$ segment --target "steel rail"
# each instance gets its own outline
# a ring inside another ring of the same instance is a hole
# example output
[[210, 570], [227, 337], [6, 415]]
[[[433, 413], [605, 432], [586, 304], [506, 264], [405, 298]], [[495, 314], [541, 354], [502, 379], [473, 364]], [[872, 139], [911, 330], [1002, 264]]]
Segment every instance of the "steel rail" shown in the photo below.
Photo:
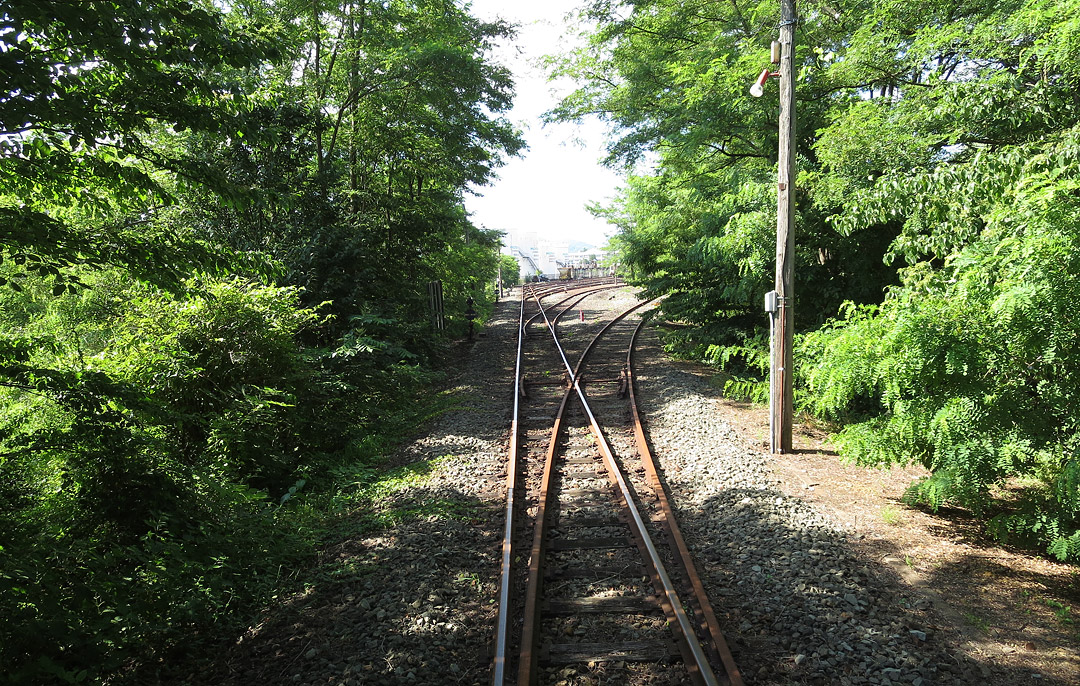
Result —
[[500, 580], [499, 609], [493, 670], [493, 685], [501, 686], [505, 683], [506, 661], [509, 639], [509, 627], [512, 547], [513, 535], [513, 518], [516, 505], [515, 496], [517, 489], [517, 459], [519, 447], [519, 405], [524, 333], [525, 293], [523, 288], [521, 295], [517, 352], [515, 365], [514, 398], [506, 486], [506, 502], [504, 532], [502, 547], [502, 568]]
[[629, 402], [634, 428], [636, 444], [641, 461], [664, 516], [664, 526], [671, 540], [673, 549], [677, 550], [703, 615], [706, 633], [712, 638], [713, 645], [723, 664], [731, 686], [743, 686], [743, 680], [721, 630], [676, 519], [665, 489], [659, 477], [654, 459], [645, 436], [634, 389], [633, 356], [635, 342], [646, 321], [643, 317], [631, 338], [627, 353], [626, 369], [628, 378]]
[[540, 295], [541, 297], [558, 292], [567, 292], [574, 289], [599, 286], [606, 286], [610, 287], [619, 285], [617, 280], [606, 277], [601, 278], [555, 281], [547, 282], [531, 289], [531, 294]]
[[[670, 625], [677, 623], [676, 611], [664, 591], [665, 585], [655, 566], [651, 564], [650, 554], [646, 545], [647, 532], [631, 527], [632, 538], [643, 558], [642, 562], [655, 590], [660, 592], [659, 603]], [[574, 372], [575, 381], [579, 382], [579, 392], [584, 392], [580, 385], [584, 378], [582, 372], [587, 360], [600, 338], [613, 326], [631, 313], [653, 301], [649, 300], [641, 303], [621, 313], [603, 327], [590, 342], [582, 353]], [[690, 642], [698, 638], [679, 632], [674, 632], [676, 641], [689, 675], [695, 686], [701, 686], [705, 681], [700, 669], [695, 666], [696, 661]], [[604, 461], [606, 471], [613, 486], [618, 486], [617, 474], [621, 474], [621, 469], [611, 463]], [[565, 312], [554, 318], [556, 328], [560, 318]], [[590, 429], [594, 436], [598, 435], [591, 425]], [[604, 441], [605, 437], [600, 437], [598, 443]], [[626, 498], [623, 493], [623, 502], [629, 502]]]
[[[524, 340], [527, 334], [527, 327], [537, 315], [525, 320], [526, 289], [522, 288], [520, 299], [518, 337], [513, 391], [514, 399], [505, 493], [505, 519], [503, 533], [499, 599], [499, 609], [495, 640], [492, 675], [493, 686], [505, 685], [508, 663], [510, 603], [513, 537], [514, 533], [513, 520], [516, 507], [517, 477], [517, 460], [520, 436], [520, 406]], [[582, 293], [578, 301], [591, 294], [612, 287], [610, 282]], [[553, 435], [557, 435], [568, 393], [559, 411]], [[556, 306], [576, 297], [575, 293], [560, 301]], [[539, 298], [534, 289], [529, 289], [539, 306]]]
[[674, 612], [680, 630], [683, 634], [694, 658], [694, 666], [699, 672], [704, 683], [708, 686], [720, 686], [720, 682], [715, 675], [680, 600], [669, 575], [652, 540], [648, 535], [643, 519], [634, 501], [629, 487], [614, 458], [614, 454], [602, 432], [596, 419], [587, 403], [585, 394], [576, 380], [573, 387], [577, 392], [598, 443], [605, 465], [615, 480], [624, 499], [636, 530], [643, 540], [663, 587], [663, 591]]
[[[643, 544], [662, 586], [662, 590], [693, 658], [693, 665], [688, 665], [688, 669], [696, 670], [702, 681], [708, 686], [720, 686], [674, 587], [672, 581], [646, 528], [642, 517], [634, 501], [632, 493], [614, 458], [614, 454], [590, 407], [577, 375], [588, 351], [584, 352], [576, 370], [571, 368], [559, 343], [554, 326], [544, 312], [544, 317], [571, 381], [572, 390], [576, 392], [588, 419], [606, 468], [618, 488], [630, 517], [632, 528]], [[522, 659], [519, 665], [519, 686], [529, 686], [528, 679], [532, 671], [532, 643], [527, 644], [523, 632], [522, 643]], [[532, 613], [534, 616], [538, 585], [530, 574], [529, 582], [532, 592]], [[522, 631], [529, 629], [530, 608], [526, 605], [526, 624]], [[541, 535], [534, 534], [534, 553], [536, 549], [536, 538], [540, 538], [540, 551], [543, 547]], [[534, 565], [539, 565], [539, 560], [530, 560], [530, 572]], [[557, 438], [554, 433], [550, 445], [555, 446]], [[538, 514], [537, 528], [543, 523]], [[537, 304], [543, 309], [537, 298]], [[527, 603], [531, 600], [527, 594]]]
[[[518, 669], [518, 686], [530, 686], [534, 679], [537, 637], [536, 633], [541, 579], [541, 570], [546, 548], [545, 524], [550, 496], [558, 439], [562, 429], [563, 416], [572, 396], [572, 388], [568, 388], [564, 394], [556, 415], [551, 432], [543, 469], [529, 561]], [[641, 303], [621, 314], [602, 328], [591, 341], [579, 359], [577, 366], [572, 371], [564, 351], [555, 333], [556, 321], [570, 308], [565, 309], [551, 320], [537, 295], [533, 295], [539, 310], [553, 336], [555, 348], [569, 373], [572, 382], [580, 370], [589, 352], [601, 335], [616, 322], [647, 303]]]
[[[557, 320], [582, 300], [595, 293], [616, 287], [611, 284], [605, 284], [598, 287], [589, 288], [588, 290], [571, 292], [567, 297], [551, 305], [550, 308], [556, 308], [571, 300], [577, 299], [573, 303], [562, 310], [555, 318]], [[526, 323], [526, 327], [531, 324], [542, 315], [539, 312], [530, 317]], [[545, 297], [550, 293], [545, 293], [539, 297]]]
[[523, 291], [529, 295], [538, 295], [542, 297], [552, 293], [565, 292], [572, 288], [588, 287], [600, 284], [611, 286], [616, 286], [620, 285], [617, 277], [596, 277], [587, 279], [560, 280], [526, 284], [523, 287]]
[[562, 430], [563, 418], [571, 396], [569, 388], [564, 394], [556, 415], [545, 460], [534, 526], [534, 537], [530, 553], [518, 668], [518, 686], [531, 686], [534, 680], [535, 650], [537, 639], [536, 631], [538, 626], [537, 620], [541, 569], [546, 547], [543, 523], [546, 519], [557, 447], [558, 437]]

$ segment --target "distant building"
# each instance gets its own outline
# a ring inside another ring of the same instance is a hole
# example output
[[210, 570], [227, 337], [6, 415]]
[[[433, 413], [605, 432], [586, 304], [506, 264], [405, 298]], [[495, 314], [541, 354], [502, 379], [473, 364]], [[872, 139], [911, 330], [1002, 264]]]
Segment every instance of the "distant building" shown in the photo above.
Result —
[[591, 267], [598, 267], [608, 255], [608, 251], [597, 249], [590, 249], [573, 252], [567, 252], [564, 257], [564, 262], [570, 266]]
[[503, 246], [501, 250], [502, 254], [514, 257], [518, 262], [520, 269], [520, 274], [523, 279], [543, 273], [537, 261], [529, 251], [524, 250], [516, 246]]
[[561, 268], [599, 268], [602, 261], [607, 255], [606, 251], [589, 247], [584, 250], [580, 249], [583, 243], [574, 243], [575, 250], [571, 250], [571, 243], [549, 241], [539, 238], [535, 232], [528, 232], [521, 234], [507, 234], [510, 244], [502, 246], [502, 253], [516, 258], [521, 266], [522, 278], [541, 273], [549, 278], [558, 278]]

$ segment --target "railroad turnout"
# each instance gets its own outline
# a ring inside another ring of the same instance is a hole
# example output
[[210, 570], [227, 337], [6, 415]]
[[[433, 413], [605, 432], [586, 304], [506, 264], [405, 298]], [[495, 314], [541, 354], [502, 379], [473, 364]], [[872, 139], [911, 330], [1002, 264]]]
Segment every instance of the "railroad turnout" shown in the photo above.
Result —
[[656, 683], [742, 684], [742, 679], [728, 649], [682, 536], [651, 454], [634, 397], [633, 345], [654, 304], [640, 303], [593, 319], [589, 302], [608, 298], [618, 284], [609, 278], [563, 283], [540, 283], [523, 289], [514, 382], [514, 408], [508, 457], [498, 621], [492, 670], [492, 683], [525, 685], [557, 683], [563, 668], [603, 669], [609, 680]]

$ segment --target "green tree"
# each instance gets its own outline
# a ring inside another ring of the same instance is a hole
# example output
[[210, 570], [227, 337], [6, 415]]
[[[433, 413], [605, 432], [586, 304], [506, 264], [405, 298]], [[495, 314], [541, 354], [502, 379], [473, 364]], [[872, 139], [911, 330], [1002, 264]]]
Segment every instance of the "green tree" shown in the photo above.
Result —
[[[1077, 363], [1062, 349], [1059, 336], [1074, 336], [1064, 303], [1069, 302], [1075, 222], [1071, 211], [1078, 175], [1073, 160], [1079, 113], [1077, 1], [943, 2], [935, 0], [823, 3], [802, 1], [794, 57], [797, 75], [796, 320], [806, 339], [801, 360], [808, 408], [852, 424], [840, 437], [845, 456], [864, 463], [922, 462], [935, 474], [910, 495], [933, 506], [952, 501], [988, 515], [997, 534], [1033, 538], [1062, 558], [1079, 555], [1075, 442], [1073, 421], [1050, 408], [1071, 406], [1064, 396]], [[665, 312], [700, 327], [687, 335], [697, 351], [746, 376], [730, 388], [753, 395], [765, 358], [760, 296], [772, 284], [776, 115], [775, 90], [755, 101], [745, 89], [763, 67], [779, 13], [775, 2], [589, 2], [582, 13], [591, 26], [586, 47], [554, 62], [554, 74], [575, 78], [580, 86], [551, 114], [564, 120], [596, 115], [612, 123], [611, 162], [631, 165], [647, 159], [653, 170], [632, 176], [621, 199], [596, 211], [618, 225], [620, 256], [651, 295], [666, 294]], [[1013, 504], [996, 497], [1017, 484], [1027, 488]], [[840, 310], [846, 315], [812, 334]]]
[[463, 329], [464, 302], [495, 278], [497, 235], [471, 226], [460, 200], [468, 185], [485, 183], [504, 157], [522, 145], [513, 127], [499, 117], [513, 93], [507, 72], [487, 59], [492, 42], [510, 35], [506, 25], [478, 22], [452, 2], [335, 2], [173, 0], [86, 2], [0, 0], [0, 68], [10, 88], [0, 102], [0, 246], [0, 288], [0, 613], [0, 654], [12, 681], [31, 683], [103, 681], [144, 666], [150, 673], [197, 636], [209, 641], [247, 618], [318, 542], [312, 511], [342, 474], [368, 474], [399, 410], [433, 374], [420, 365], [442, 342], [426, 325], [423, 284], [443, 279], [453, 325]]
[[254, 28], [231, 22], [212, 3], [177, 0], [149, 3], [133, 0], [81, 3], [46, 0], [7, 0], [0, 4], [0, 71], [7, 75], [7, 96], [0, 100], [0, 213], [7, 228], [0, 236], [0, 255], [19, 268], [8, 267], [3, 278], [15, 289], [28, 272], [52, 276], [57, 294], [78, 283], [72, 265], [123, 264], [151, 280], [176, 283], [186, 265], [223, 266], [218, 254], [161, 225], [147, 229], [162, 207], [174, 202], [174, 183], [216, 183], [215, 171], [154, 143], [155, 135], [163, 130], [243, 133], [244, 99], [223, 72], [251, 68], [273, 53]]
[[[1076, 93], [1077, 26], [1071, 15], [1079, 4], [1032, 1], [969, 7], [883, 5], [868, 21], [876, 21], [875, 39], [896, 57], [890, 88], [902, 90], [892, 103], [859, 101], [836, 113], [835, 124], [822, 131], [818, 146], [841, 197], [835, 224], [843, 233], [897, 223], [902, 229], [890, 247], [889, 258], [907, 264], [902, 283], [877, 310], [856, 312], [808, 340], [810, 403], [817, 412], [854, 422], [839, 436], [846, 456], [863, 463], [921, 462], [934, 474], [910, 491], [911, 499], [936, 507], [950, 501], [991, 517], [991, 530], [999, 536], [1038, 542], [1060, 559], [1080, 559], [1077, 427], [1067, 412], [1079, 364], [1064, 341], [1077, 335], [1068, 310], [1077, 265], [1073, 259], [1077, 237], [1074, 196], [1080, 174], [1074, 151], [1080, 124], [1080, 100]], [[1022, 487], [1020, 499], [1009, 498], [1005, 487]], [[863, 146], [860, 138], [887, 143]], [[866, 177], [868, 156], [876, 171]], [[923, 12], [913, 24], [911, 9]], [[844, 67], [855, 71], [860, 59]]]
[[[639, 2], [591, 2], [581, 13], [595, 27], [585, 47], [552, 63], [554, 75], [575, 78], [580, 86], [549, 115], [566, 121], [596, 115], [612, 124], [609, 163], [631, 169], [648, 158], [654, 170], [631, 175], [622, 195], [612, 206], [595, 209], [621, 228], [619, 259], [651, 295], [667, 295], [662, 306], [669, 315], [700, 327], [686, 334], [693, 349], [716, 360], [727, 360], [734, 370], [755, 369], [763, 358], [761, 296], [772, 287], [776, 201], [777, 95], [773, 88], [761, 99], [750, 97], [747, 86], [768, 62], [768, 49], [780, 11], [777, 3], [650, 0]], [[827, 14], [805, 13], [797, 48], [799, 113], [797, 221], [797, 323], [804, 328], [816, 326], [832, 315], [843, 301], [879, 302], [884, 286], [895, 281], [895, 269], [880, 261], [897, 228], [840, 235], [826, 220], [836, 207], [819, 201], [828, 190], [814, 144], [814, 132], [824, 125], [833, 102], [853, 97], [825, 79], [831, 51], [844, 44], [849, 21], [837, 21]], [[833, 12], [849, 9], [843, 2]]]
[[509, 255], [501, 255], [499, 265], [500, 265], [501, 283], [504, 288], [510, 288], [521, 284], [521, 276], [520, 263], [513, 257]]
[[[198, 220], [206, 235], [240, 250], [267, 250], [283, 262], [286, 282], [303, 286], [310, 304], [328, 301], [342, 326], [358, 312], [376, 315], [405, 328], [426, 323], [422, 301], [425, 282], [459, 271], [443, 261], [461, 259], [463, 246], [475, 232], [461, 207], [467, 187], [485, 184], [505, 157], [516, 153], [523, 144], [515, 129], [499, 114], [509, 107], [513, 89], [506, 69], [490, 61], [492, 42], [509, 37], [511, 29], [501, 22], [480, 22], [455, 5], [429, 0], [397, 0], [385, 3], [316, 0], [308, 3], [274, 3], [259, 10], [281, 25], [298, 27], [288, 62], [281, 64], [262, 88], [271, 105], [259, 111], [265, 126], [279, 136], [233, 140], [227, 150], [212, 146], [203, 153], [218, 161], [237, 185], [254, 184], [274, 192], [259, 206], [215, 209]], [[447, 284], [448, 292], [463, 289], [483, 272], [482, 260], [461, 265], [473, 271], [462, 282]]]

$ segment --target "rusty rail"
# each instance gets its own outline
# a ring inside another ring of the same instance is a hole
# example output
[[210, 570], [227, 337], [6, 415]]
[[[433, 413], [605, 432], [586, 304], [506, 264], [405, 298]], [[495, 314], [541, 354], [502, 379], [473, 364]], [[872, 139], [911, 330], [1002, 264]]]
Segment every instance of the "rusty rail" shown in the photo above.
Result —
[[[536, 317], [525, 319], [525, 305], [527, 296], [532, 295], [539, 306], [542, 295], [536, 292], [541, 289], [523, 287], [520, 296], [518, 338], [515, 366], [510, 442], [505, 490], [505, 517], [501, 555], [501, 569], [499, 587], [499, 612], [496, 630], [492, 672], [492, 681], [495, 686], [505, 685], [508, 657], [510, 628], [509, 624], [512, 581], [512, 554], [514, 529], [513, 522], [516, 508], [517, 472], [520, 432], [519, 419], [519, 404], [521, 396], [523, 353], [523, 347], [527, 327]], [[588, 280], [596, 283], [580, 283], [574, 284], [588, 288], [578, 300], [597, 291], [618, 285], [618, 278], [610, 279]], [[550, 287], [547, 292], [566, 292], [566, 283], [558, 287]], [[573, 293], [559, 302], [558, 306], [577, 297], [579, 293]], [[555, 436], [562, 416], [562, 409], [560, 409], [556, 426]]]
[[[542, 567], [546, 552], [545, 522], [548, 517], [559, 440], [564, 424], [563, 417], [573, 395], [577, 395], [587, 418], [604, 466], [619, 498], [632, 534], [642, 552], [643, 560], [658, 592], [660, 603], [683, 656], [683, 661], [693, 682], [698, 684], [743, 686], [742, 678], [726, 644], [678, 526], [649, 449], [636, 403], [633, 372], [633, 348], [645, 320], [634, 330], [627, 353], [624, 382], [628, 391], [634, 435], [648, 481], [657, 496], [670, 549], [684, 568], [696, 601], [697, 629], [688, 615], [657, 548], [649, 536], [644, 519], [634, 500], [633, 494], [582, 388], [580, 375], [587, 358], [597, 342], [611, 326], [647, 303], [641, 303], [608, 322], [589, 343], [572, 370], [556, 330], [558, 319], [586, 296], [609, 285], [582, 294], [574, 294], [549, 307], [553, 309], [569, 301], [575, 301], [551, 319], [540, 299], [560, 289], [522, 291], [519, 318], [518, 351], [515, 365], [514, 404], [506, 494], [507, 505], [502, 553], [503, 567], [500, 583], [499, 615], [493, 670], [493, 684], [503, 686], [507, 683], [510, 660], [510, 598], [513, 581], [511, 568], [516, 500], [519, 442], [519, 401], [523, 379], [523, 344], [528, 324], [542, 316], [550, 332], [557, 352], [568, 375], [569, 386], [563, 395], [551, 431], [542, 473], [524, 601], [524, 621], [521, 628], [516, 683], [520, 686], [532, 686], [536, 678], [540, 596], [542, 585]], [[724, 672], [718, 677], [701, 642], [701, 635], [709, 639], [709, 652], [723, 664]], [[540, 311], [530, 319], [525, 319], [526, 299], [530, 294]]]
[[496, 643], [493, 667], [493, 683], [497, 686], [502, 686], [505, 680], [506, 664], [509, 636], [509, 607], [510, 603], [513, 517], [516, 506], [515, 495], [517, 488], [517, 458], [519, 447], [519, 407], [521, 376], [521, 368], [523, 359], [525, 292], [523, 288], [519, 310], [519, 332], [515, 366], [512, 421], [506, 484], [506, 510], [502, 550], [502, 564], [500, 580], [498, 625], [496, 631]]
[[645, 435], [636, 399], [633, 366], [633, 352], [637, 337], [646, 322], [644, 317], [633, 334], [627, 353], [626, 369], [628, 378], [629, 403], [634, 427], [635, 440], [640, 458], [664, 516], [664, 526], [670, 538], [672, 546], [678, 552], [702, 613], [705, 632], [711, 637], [713, 645], [723, 664], [731, 686], [743, 686], [743, 680], [722, 633], [694, 563], [677, 522], [666, 491], [659, 477], [655, 462]]
[[[583, 353], [577, 366], [572, 370], [563, 352], [553, 323], [544, 312], [544, 317], [571, 380], [572, 388], [565, 394], [556, 423], [557, 428], [561, 423], [561, 416], [571, 392], [575, 392], [588, 419], [606, 467], [620, 494], [635, 536], [644, 544], [649, 561], [663, 591], [666, 611], [673, 616], [690, 655], [689, 671], [699, 677], [706, 686], [719, 686], [720, 682], [715, 675], [680, 600], [660, 555], [650, 537], [630, 489], [615, 460], [613, 452], [590, 407], [587, 398], [580, 385], [578, 374], [595, 343], [611, 325], [646, 303], [641, 303], [610, 322], [597, 334]], [[535, 651], [535, 628], [540, 579], [539, 568], [543, 557], [544, 537], [544, 521], [558, 432], [553, 430], [546, 462], [540, 504], [535, 527], [525, 611], [518, 682], [519, 686], [530, 686], [533, 682], [536, 658]], [[537, 304], [543, 309], [537, 298]]]

